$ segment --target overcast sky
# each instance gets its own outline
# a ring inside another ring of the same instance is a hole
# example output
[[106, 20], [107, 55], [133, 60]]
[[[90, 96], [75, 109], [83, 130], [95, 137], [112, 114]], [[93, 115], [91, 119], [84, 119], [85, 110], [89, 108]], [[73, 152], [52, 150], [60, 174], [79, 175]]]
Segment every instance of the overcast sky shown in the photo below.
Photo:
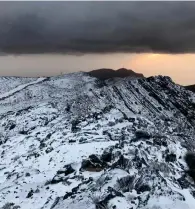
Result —
[[0, 75], [27, 75], [31, 76], [60, 74], [60, 72], [85, 71], [95, 69], [101, 67], [111, 67], [115, 69], [119, 67], [125, 67], [130, 68], [148, 75], [164, 74], [172, 76], [175, 81], [184, 84], [195, 83], [195, 77], [194, 73], [195, 65], [195, 2], [0, 2], [0, 51], [2, 56], [0, 58]]

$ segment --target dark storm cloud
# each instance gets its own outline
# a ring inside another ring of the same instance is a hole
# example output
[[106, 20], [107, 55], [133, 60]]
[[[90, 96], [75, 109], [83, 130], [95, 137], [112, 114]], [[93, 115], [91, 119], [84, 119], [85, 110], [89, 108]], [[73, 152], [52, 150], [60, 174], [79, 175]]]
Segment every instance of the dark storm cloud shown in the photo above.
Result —
[[149, 52], [182, 53], [195, 52], [195, 2], [0, 2], [0, 51], [3, 53], [23, 54], [24, 53], [47, 53], [51, 52], [62, 53], [96, 53], [119, 52]]

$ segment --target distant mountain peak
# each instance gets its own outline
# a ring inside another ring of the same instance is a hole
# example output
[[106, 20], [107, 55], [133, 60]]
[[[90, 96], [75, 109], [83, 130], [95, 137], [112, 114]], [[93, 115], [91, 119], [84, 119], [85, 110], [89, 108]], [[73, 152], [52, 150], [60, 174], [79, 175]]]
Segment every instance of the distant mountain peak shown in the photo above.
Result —
[[93, 77], [95, 77], [101, 80], [105, 80], [118, 77], [121, 78], [129, 77], [138, 78], [144, 78], [144, 75], [140, 73], [137, 73], [130, 69], [122, 68], [121, 68], [117, 70], [115, 70], [107, 68], [103, 68], [95, 70], [88, 72], [88, 74]]
[[115, 71], [122, 72], [130, 72], [128, 71], [134, 72], [130, 69], [122, 68], [120, 68], [117, 70]]

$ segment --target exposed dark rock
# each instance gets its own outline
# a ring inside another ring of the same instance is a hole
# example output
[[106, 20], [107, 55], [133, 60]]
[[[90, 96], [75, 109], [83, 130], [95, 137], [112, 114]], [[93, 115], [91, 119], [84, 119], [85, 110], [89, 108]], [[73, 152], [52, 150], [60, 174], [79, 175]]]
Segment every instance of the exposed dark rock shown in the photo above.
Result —
[[71, 139], [70, 138], [69, 143], [75, 143], [77, 141], [73, 139]]
[[53, 151], [53, 147], [46, 147], [48, 148], [44, 151], [47, 153], [51, 153], [49, 152]]
[[41, 140], [39, 147], [41, 149], [42, 149], [48, 145], [44, 142], [42, 141]]
[[107, 79], [119, 77], [123, 78], [128, 77], [140, 78], [144, 78], [143, 74], [135, 73], [134, 71], [123, 68], [119, 69], [115, 71], [115, 70], [103, 68], [103, 69], [94, 70], [87, 73], [89, 74], [89, 75], [97, 78], [101, 80], [105, 80]]
[[144, 139], [149, 139], [150, 137], [150, 135], [147, 131], [143, 130], [137, 130], [135, 133], [136, 138], [139, 139], [143, 138]]
[[9, 130], [11, 130], [15, 128], [16, 126], [16, 124], [11, 124], [9, 128]]
[[152, 190], [151, 189], [149, 185], [144, 185], [146, 184], [142, 185], [136, 188], [135, 186], [135, 188], [138, 194], [148, 191]]
[[188, 166], [191, 170], [195, 169], [195, 153], [191, 152], [190, 152], [186, 154], [185, 159], [186, 162]]
[[135, 176], [131, 176], [129, 175], [124, 177], [123, 177], [117, 180], [117, 188], [121, 190], [121, 191], [125, 193], [125, 192], [129, 192], [132, 188], [133, 190], [133, 183], [135, 179]]
[[67, 105], [65, 109], [67, 112], [70, 112], [71, 106], [72, 105], [68, 104]]
[[33, 192], [32, 188], [27, 195], [26, 198], [28, 198], [32, 197], [34, 192]]
[[52, 135], [52, 133], [48, 133], [50, 134], [47, 134], [46, 139], [50, 139], [50, 138]]
[[85, 138], [80, 138], [79, 141], [79, 143], [86, 143], [87, 141], [87, 139]]
[[131, 166], [131, 164], [130, 160], [126, 158], [122, 155], [120, 155], [119, 159], [114, 163], [113, 163], [111, 167], [114, 168], [121, 168], [127, 171], [128, 171]]
[[76, 171], [72, 168], [71, 164], [67, 164], [69, 165], [65, 165], [63, 169], [57, 171], [57, 174], [64, 174], [66, 176]]
[[115, 107], [112, 105], [107, 105], [102, 111], [104, 114], [109, 113], [111, 110], [112, 109]]
[[114, 126], [116, 123], [112, 121], [109, 121], [108, 124], [108, 126]]
[[66, 192], [66, 193], [63, 198], [64, 200], [67, 199], [72, 196], [73, 193], [71, 192]]
[[189, 169], [187, 172], [190, 177], [195, 181], [195, 169]]
[[55, 207], [58, 203], [60, 199], [60, 197], [57, 197], [54, 202], [50, 208], [51, 209], [55, 208]]
[[195, 198], [195, 191], [191, 191], [190, 193], [191, 193], [194, 198]]
[[[75, 193], [76, 195], [78, 191], [79, 190], [81, 185], [87, 184], [93, 181], [93, 178], [91, 177], [89, 178], [86, 180], [85, 180], [77, 186], [73, 188], [71, 192], [66, 192], [66, 193], [63, 198], [64, 200], [70, 197], [73, 198], [75, 197]], [[83, 191], [85, 191], [84, 189]]]
[[102, 155], [101, 156], [101, 160], [107, 162], [111, 162], [112, 158], [112, 153], [113, 147], [112, 147], [105, 149]]
[[111, 141], [115, 141], [114, 140], [110, 132], [108, 131], [103, 131], [102, 135], [103, 133], [103, 135], [107, 135]]
[[124, 195], [120, 192], [117, 191], [111, 187], [108, 187], [108, 193], [104, 198], [104, 199], [96, 203], [96, 209], [106, 208], [104, 207], [107, 206], [108, 202], [112, 199], [118, 196], [119, 197], [124, 197]]
[[90, 161], [94, 163], [101, 164], [103, 162], [99, 159], [100, 158], [95, 155], [93, 154], [89, 156]]
[[67, 164], [69, 165], [65, 165], [64, 168], [61, 169], [57, 171], [56, 175], [54, 176], [52, 180], [47, 183], [48, 184], [56, 184], [60, 182], [66, 182], [68, 178], [67, 177], [68, 175], [73, 173], [76, 171], [72, 168], [71, 164]]
[[78, 127], [78, 126], [80, 122], [77, 118], [77, 121], [76, 119], [71, 122], [72, 127], [71, 125], [71, 130], [74, 134], [75, 133], [81, 129]]
[[191, 91], [195, 93], [195, 85], [191, 85], [189, 86], [185, 86], [186, 89]]
[[[60, 182], [62, 182], [66, 179], [65, 178], [61, 176], [55, 175], [51, 181], [47, 182], [47, 184], [56, 184]], [[46, 189], [47, 189], [47, 188], [46, 187]]]
[[165, 137], [164, 138], [162, 137], [154, 137], [153, 139], [153, 143], [156, 145], [167, 147], [167, 141]]
[[36, 193], [40, 193], [40, 190], [38, 188], [33, 192]]
[[128, 118], [128, 121], [134, 123], [135, 122], [135, 118]]
[[6, 203], [7, 204], [3, 205], [4, 206], [0, 208], [2, 209], [12, 209], [12, 208], [14, 205], [14, 203], [8, 203], [10, 202]]
[[85, 170], [94, 172], [98, 172], [102, 170], [106, 167], [107, 167], [107, 164], [99, 159], [100, 158], [95, 155], [91, 155], [90, 154], [89, 159], [87, 159], [83, 160], [81, 166], [80, 170]]
[[31, 174], [27, 172], [25, 175], [27, 177], [31, 176], [29, 175]]
[[18, 205], [16, 205], [12, 207], [14, 208], [12, 209], [17, 209], [22, 208]]
[[18, 134], [27, 135], [28, 135], [28, 131], [22, 130], [18, 132], [20, 133]]
[[176, 160], [176, 155], [172, 153], [170, 154], [169, 154], [165, 157], [165, 161], [168, 162], [175, 162]]
[[186, 177], [184, 175], [180, 178], [176, 180], [179, 182], [179, 183], [182, 189], [185, 189], [189, 187], [190, 185], [190, 184], [186, 179]]

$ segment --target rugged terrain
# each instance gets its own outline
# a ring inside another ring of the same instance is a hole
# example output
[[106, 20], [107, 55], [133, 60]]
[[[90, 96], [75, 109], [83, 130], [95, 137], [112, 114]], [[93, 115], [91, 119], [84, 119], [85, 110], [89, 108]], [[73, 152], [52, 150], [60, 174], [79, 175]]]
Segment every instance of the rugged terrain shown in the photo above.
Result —
[[195, 93], [195, 85], [188, 85], [190, 86], [185, 86], [186, 89], [191, 91]]
[[7, 209], [88, 209], [195, 209], [195, 184], [187, 172], [188, 168], [183, 157], [189, 151], [194, 151], [195, 105], [195, 95], [181, 86], [174, 84], [170, 78], [161, 76], [139, 79], [130, 77], [101, 80], [82, 72], [47, 78], [24, 78], [4, 77], [0, 78], [0, 208]]

